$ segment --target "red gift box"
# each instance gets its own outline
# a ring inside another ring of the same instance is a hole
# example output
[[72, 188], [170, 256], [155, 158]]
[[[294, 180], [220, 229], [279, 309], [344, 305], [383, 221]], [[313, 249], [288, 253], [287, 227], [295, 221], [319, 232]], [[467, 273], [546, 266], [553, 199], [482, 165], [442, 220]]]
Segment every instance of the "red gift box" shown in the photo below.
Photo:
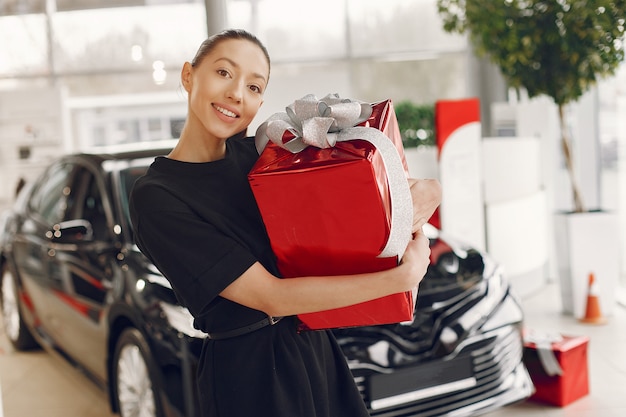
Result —
[[[267, 230], [280, 272], [286, 278], [315, 275], [325, 276], [371, 272], [388, 269], [397, 266], [399, 255], [378, 257], [390, 238], [393, 211], [388, 174], [389, 163], [385, 164], [382, 153], [376, 146], [364, 140], [355, 139], [339, 142], [324, 149], [309, 145], [293, 153], [271, 142], [267, 143], [248, 177]], [[318, 329], [394, 323], [413, 319], [414, 297], [412, 291], [392, 295], [352, 306], [319, 312], [299, 315], [303, 329], [313, 330]], [[397, 159], [400, 175], [405, 183], [408, 172], [392, 102], [388, 100], [371, 105], [371, 115], [357, 125], [370, 127], [385, 135]], [[295, 135], [283, 135], [290, 141]], [[412, 209], [409, 227], [412, 223]]]
[[588, 368], [588, 362], [587, 355], [589, 338], [584, 336], [561, 336], [555, 341], [550, 339], [533, 337], [525, 338], [523, 360], [528, 370], [536, 390], [537, 391], [528, 399], [561, 407], [585, 396], [589, 393]]

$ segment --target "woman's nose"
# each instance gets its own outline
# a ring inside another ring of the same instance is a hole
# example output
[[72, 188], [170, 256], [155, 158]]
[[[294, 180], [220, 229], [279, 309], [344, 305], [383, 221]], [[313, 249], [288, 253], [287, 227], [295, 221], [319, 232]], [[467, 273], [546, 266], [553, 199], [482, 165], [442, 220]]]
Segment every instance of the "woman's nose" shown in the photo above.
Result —
[[243, 93], [243, 87], [244, 89], [243, 83], [239, 82], [233, 82], [230, 87], [228, 91], [228, 97], [233, 100], [240, 102], [242, 99]]

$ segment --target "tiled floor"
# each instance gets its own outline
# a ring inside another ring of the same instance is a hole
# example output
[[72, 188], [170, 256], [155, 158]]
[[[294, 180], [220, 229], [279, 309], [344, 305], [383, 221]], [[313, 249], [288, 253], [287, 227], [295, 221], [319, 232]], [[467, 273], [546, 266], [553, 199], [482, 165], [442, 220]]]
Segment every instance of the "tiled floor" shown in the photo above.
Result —
[[[535, 295], [523, 299], [527, 327], [536, 331], [555, 332], [572, 335], [585, 335], [590, 337], [589, 352], [590, 394], [563, 408], [543, 406], [528, 402], [508, 407], [485, 415], [490, 417], [626, 417], [626, 308], [618, 304], [606, 325], [598, 326], [581, 324], [572, 318], [561, 314], [557, 285], [549, 285]], [[39, 351], [27, 353], [13, 352], [0, 329], [0, 387], [2, 391], [0, 417], [114, 417], [109, 411], [105, 394], [93, 385], [89, 380], [59, 359]]]
[[498, 411], [487, 414], [487, 417], [626, 417], [626, 307], [621, 304], [615, 305], [606, 325], [595, 325], [581, 324], [572, 317], [561, 314], [558, 286], [549, 284], [545, 289], [534, 295], [522, 300], [527, 328], [537, 331], [551, 333], [558, 332], [569, 335], [583, 335], [589, 337], [588, 354], [588, 362], [590, 394], [562, 408], [542, 406], [528, 401], [524, 403], [504, 408]]

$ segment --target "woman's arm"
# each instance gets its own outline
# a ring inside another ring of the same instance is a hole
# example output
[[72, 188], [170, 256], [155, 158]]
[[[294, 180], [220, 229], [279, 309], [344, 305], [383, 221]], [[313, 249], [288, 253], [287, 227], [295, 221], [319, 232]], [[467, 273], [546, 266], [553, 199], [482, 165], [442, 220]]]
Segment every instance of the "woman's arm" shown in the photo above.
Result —
[[258, 261], [222, 292], [221, 296], [235, 302], [264, 312], [271, 316], [283, 316], [308, 313], [343, 307], [385, 296], [411, 290], [417, 286], [425, 274], [429, 264], [430, 252], [428, 238], [422, 233], [421, 228], [431, 217], [441, 201], [441, 188], [438, 180], [426, 179], [421, 180], [410, 178], [409, 183], [414, 208], [413, 229], [413, 239], [409, 244], [403, 256], [402, 261], [397, 267], [385, 271], [353, 275], [301, 277], [293, 279], [280, 279], [269, 273]]
[[279, 279], [268, 272], [258, 261], [222, 292], [221, 296], [235, 302], [264, 312], [271, 316], [283, 316], [321, 311], [351, 305], [400, 292], [409, 291], [417, 286], [425, 274], [429, 263], [430, 250], [428, 239], [419, 229], [407, 248], [400, 264], [396, 267], [385, 271], [353, 275], [333, 276], [316, 276], [287, 279]]

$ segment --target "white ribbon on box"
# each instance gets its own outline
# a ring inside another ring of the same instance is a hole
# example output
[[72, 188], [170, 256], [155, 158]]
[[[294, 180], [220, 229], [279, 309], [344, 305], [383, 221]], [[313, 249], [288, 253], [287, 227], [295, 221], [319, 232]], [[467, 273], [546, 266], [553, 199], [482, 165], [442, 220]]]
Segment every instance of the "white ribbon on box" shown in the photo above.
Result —
[[381, 155], [387, 175], [391, 205], [391, 222], [389, 235], [386, 245], [378, 257], [388, 257], [397, 256], [401, 258], [411, 238], [412, 231], [413, 209], [411, 194], [401, 158], [393, 142], [379, 130], [375, 128], [356, 126], [369, 118], [372, 112], [371, 104], [341, 98], [335, 94], [330, 94], [320, 100], [310, 93], [286, 107], [286, 111], [273, 114], [257, 128], [255, 140], [257, 151], [261, 153], [269, 141], [293, 153], [297, 153], [309, 146], [324, 148], [332, 147], [339, 142], [354, 140], [364, 140], [374, 145]]
[[523, 338], [526, 342], [535, 344], [539, 360], [548, 376], [562, 375], [563, 371], [552, 349], [552, 344], [563, 340], [562, 336], [558, 334], [542, 333], [531, 332]]

